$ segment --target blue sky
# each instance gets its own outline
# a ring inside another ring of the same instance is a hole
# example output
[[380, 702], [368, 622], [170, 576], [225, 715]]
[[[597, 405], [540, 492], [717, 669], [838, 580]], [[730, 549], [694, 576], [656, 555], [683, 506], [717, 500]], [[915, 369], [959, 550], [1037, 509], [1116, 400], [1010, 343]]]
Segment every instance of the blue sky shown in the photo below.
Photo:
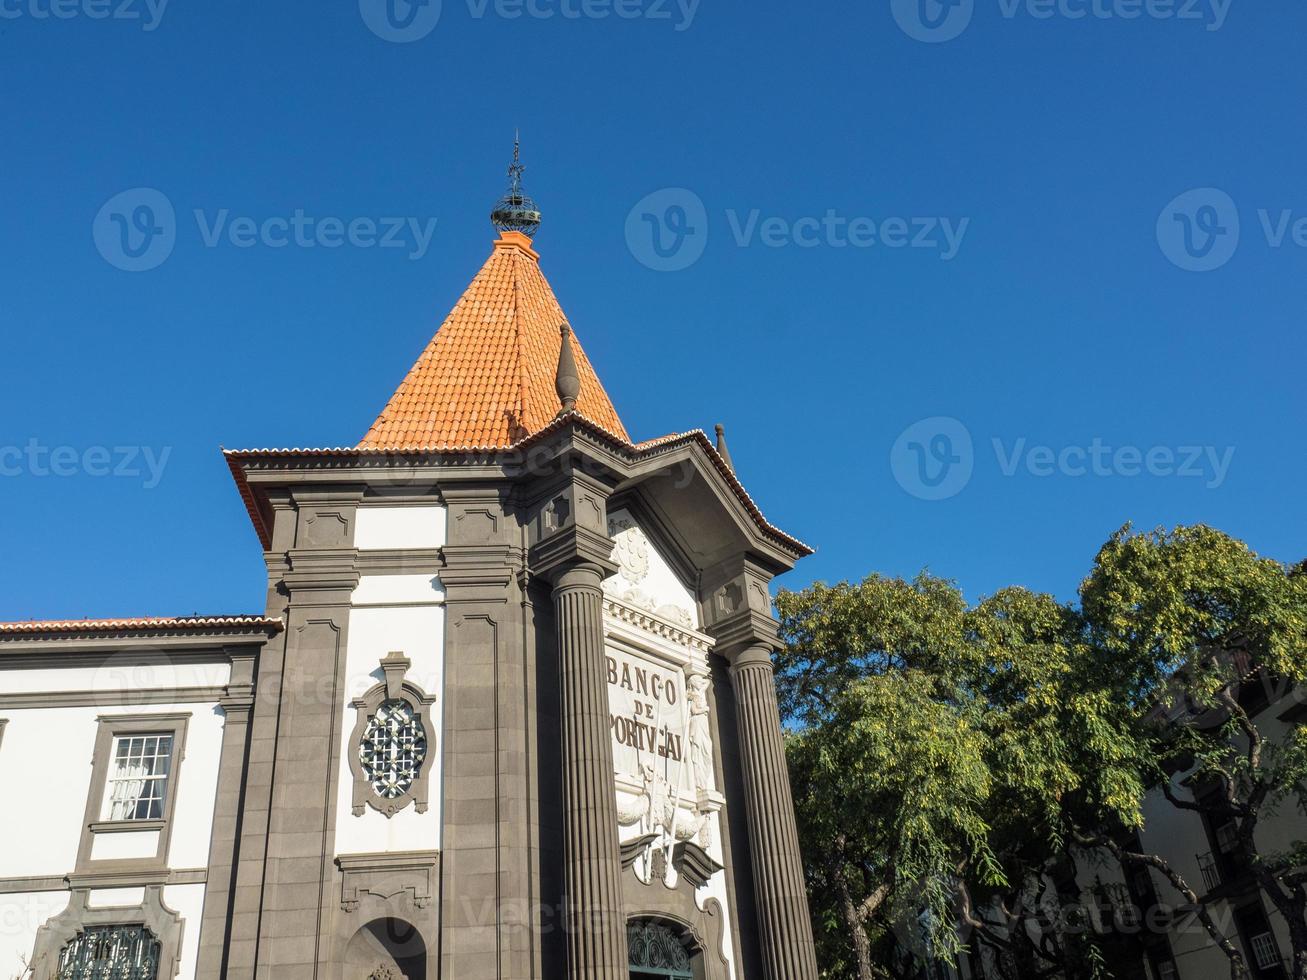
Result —
[[502, 189], [514, 126], [521, 126], [527, 185], [546, 215], [537, 243], [544, 270], [634, 437], [726, 422], [739, 474], [771, 519], [820, 549], [786, 584], [932, 569], [977, 596], [1013, 582], [1071, 597], [1097, 547], [1116, 526], [1208, 522], [1285, 561], [1307, 557], [1302, 501], [1307, 223], [1301, 60], [1307, 6], [1271, 0], [887, 0], [834, 4], [723, 0], [443, 0], [443, 4], [82, 0], [0, 0], [0, 326], [6, 371], [0, 394], [1, 619], [262, 610], [261, 552], [218, 448], [353, 444], [361, 435], [490, 250], [489, 208]]

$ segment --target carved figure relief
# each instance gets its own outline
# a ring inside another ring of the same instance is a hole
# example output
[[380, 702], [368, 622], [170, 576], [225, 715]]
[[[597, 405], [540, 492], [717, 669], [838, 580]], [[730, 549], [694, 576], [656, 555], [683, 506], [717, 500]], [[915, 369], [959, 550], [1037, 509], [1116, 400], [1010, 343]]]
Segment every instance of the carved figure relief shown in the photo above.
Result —
[[713, 758], [713, 747], [709, 714], [708, 689], [710, 681], [706, 675], [692, 672], [687, 678], [687, 698], [690, 713], [687, 737], [694, 785], [696, 790], [696, 798], [701, 798], [715, 789]]

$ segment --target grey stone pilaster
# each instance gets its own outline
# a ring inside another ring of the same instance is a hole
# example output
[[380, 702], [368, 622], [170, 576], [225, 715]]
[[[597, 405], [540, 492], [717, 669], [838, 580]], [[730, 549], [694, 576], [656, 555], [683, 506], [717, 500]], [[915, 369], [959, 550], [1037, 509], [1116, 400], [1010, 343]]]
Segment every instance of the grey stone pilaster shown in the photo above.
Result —
[[506, 485], [472, 484], [445, 487], [449, 531], [440, 578], [446, 592], [446, 626], [444, 706], [444, 809], [442, 834], [441, 976], [529, 980], [537, 975], [533, 920], [531, 850], [535, 828], [527, 802], [531, 768], [527, 677], [518, 576], [524, 562], [521, 529], [512, 510]]
[[565, 820], [565, 890], [569, 980], [623, 980], [629, 972], [622, 890], [622, 874], [615, 795], [605, 663], [601, 584], [605, 571], [598, 565], [582, 561], [568, 565], [555, 574], [553, 591], [560, 670], [562, 706], [562, 755]]
[[240, 805], [254, 698], [255, 654], [251, 651], [232, 651], [231, 675], [220, 705], [224, 713], [224, 727], [213, 821], [195, 980], [220, 980], [225, 974], [225, 961], [235, 888], [237, 847], [241, 821]]
[[774, 683], [770, 648], [764, 644], [753, 644], [732, 657], [731, 673], [735, 695], [737, 721], [762, 959], [767, 980], [816, 980], [818, 975], [803, 870]]
[[[253, 977], [257, 956], [272, 789], [282, 675], [288, 638], [284, 631], [265, 645], [259, 659], [249, 734], [243, 803], [231, 905], [225, 980], [249, 980]], [[289, 567], [287, 555], [295, 545], [297, 512], [288, 492], [280, 491], [269, 495], [272, 514], [270, 548], [264, 555], [268, 572], [267, 615], [289, 619], [289, 597], [281, 582]]]
[[[333, 922], [338, 907], [339, 873], [333, 863], [346, 645], [351, 595], [358, 582], [357, 553], [353, 546], [354, 522], [361, 489], [325, 488], [293, 491], [293, 510], [280, 512], [268, 564], [271, 576], [280, 576], [270, 594], [270, 605], [284, 596], [286, 625], [284, 649], [261, 664], [250, 745], [250, 764], [227, 977], [266, 980], [315, 980], [330, 959]], [[244, 841], [247, 826], [254, 840], [247, 856]], [[262, 854], [261, 868], [251, 866]]]

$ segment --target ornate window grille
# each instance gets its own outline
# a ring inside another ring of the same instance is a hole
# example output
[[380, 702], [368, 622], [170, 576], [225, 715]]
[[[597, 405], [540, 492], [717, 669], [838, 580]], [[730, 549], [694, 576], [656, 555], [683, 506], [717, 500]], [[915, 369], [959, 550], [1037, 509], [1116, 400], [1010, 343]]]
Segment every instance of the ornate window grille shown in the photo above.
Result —
[[107, 781], [104, 819], [113, 821], [156, 820], [163, 818], [173, 751], [173, 736], [166, 734], [122, 736], [115, 738], [111, 766]]
[[57, 972], [58, 980], [157, 980], [161, 944], [145, 925], [104, 925], [88, 926], [60, 951]]
[[390, 653], [380, 663], [385, 679], [352, 703], [358, 713], [348, 752], [354, 783], [352, 813], [361, 817], [369, 805], [389, 818], [414, 802], [418, 814], [428, 810], [428, 785], [432, 754], [431, 735], [433, 731], [430, 709], [435, 700], [404, 677], [412, 663], [400, 653]]
[[1272, 970], [1281, 965], [1281, 960], [1278, 948], [1272, 933], [1264, 932], [1252, 936], [1250, 942], [1257, 967], [1261, 970]]
[[669, 978], [673, 980], [692, 980], [693, 974], [690, 954], [675, 933], [666, 927], [654, 922], [628, 922], [627, 931], [630, 968], [633, 974]]
[[416, 710], [405, 700], [383, 700], [367, 724], [359, 747], [360, 761], [366, 778], [377, 796], [385, 800], [396, 800], [410, 791], [427, 756], [427, 741], [425, 728]]

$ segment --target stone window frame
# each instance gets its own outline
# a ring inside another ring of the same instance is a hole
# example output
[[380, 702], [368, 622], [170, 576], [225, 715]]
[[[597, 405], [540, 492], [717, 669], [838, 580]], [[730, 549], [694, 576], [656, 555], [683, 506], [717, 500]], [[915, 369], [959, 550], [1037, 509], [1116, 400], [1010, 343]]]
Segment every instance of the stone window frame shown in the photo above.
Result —
[[[184, 760], [186, 739], [191, 712], [99, 715], [93, 758], [93, 766], [76, 865], [77, 872], [147, 872], [165, 869], [174, 824], [181, 765]], [[107, 820], [102, 818], [109, 775], [113, 760], [113, 747], [117, 738], [136, 735], [171, 735], [172, 751], [166, 788], [163, 817], [151, 820]], [[100, 834], [158, 831], [158, 843], [154, 857], [92, 859], [95, 837]]]
[[[385, 678], [351, 703], [356, 712], [356, 721], [347, 746], [348, 759], [353, 780], [352, 813], [355, 817], [363, 816], [369, 805], [389, 819], [413, 802], [417, 813], [426, 813], [429, 806], [429, 778], [437, 747], [437, 733], [433, 726], [431, 707], [437, 699], [404, 677], [413, 663], [400, 652], [391, 652], [379, 662]], [[376, 794], [363, 768], [360, 753], [363, 736], [370, 721], [382, 703], [389, 700], [402, 700], [411, 707], [426, 733], [427, 752], [409, 789], [402, 795], [393, 799], [383, 799]]]
[[143, 900], [136, 906], [89, 907], [89, 889], [74, 890], [66, 909], [43, 924], [37, 932], [32, 955], [32, 980], [57, 980], [59, 955], [66, 945], [75, 939], [78, 933], [91, 926], [142, 925], [149, 929], [159, 943], [158, 980], [171, 980], [179, 971], [185, 923], [180, 915], [163, 903], [161, 884], [145, 886]]

